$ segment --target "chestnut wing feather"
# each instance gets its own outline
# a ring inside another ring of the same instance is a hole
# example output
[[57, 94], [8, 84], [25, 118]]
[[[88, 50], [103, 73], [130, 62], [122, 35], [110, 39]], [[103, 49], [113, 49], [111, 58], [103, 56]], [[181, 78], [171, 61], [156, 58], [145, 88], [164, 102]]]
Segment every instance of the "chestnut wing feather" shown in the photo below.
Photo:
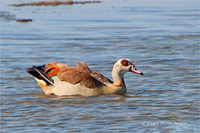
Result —
[[61, 81], [70, 82], [68, 83], [75, 84], [80, 83], [82, 85], [88, 88], [97, 88], [103, 86], [104, 86], [106, 85], [96, 79], [92, 76], [91, 77], [91, 72], [92, 72], [89, 68], [86, 63], [82, 62], [78, 62], [80, 63], [77, 63], [77, 67], [76, 68], [72, 67], [62, 67], [60, 70], [60, 72], [58, 72], [58, 76]]
[[81, 71], [81, 72], [85, 72], [89, 74], [94, 78], [99, 81], [103, 83], [113, 83], [110, 79], [99, 73], [95, 71], [91, 71], [87, 64], [84, 62], [80, 62], [78, 63], [77, 64], [77, 69]]
[[111, 83], [112, 84], [113, 83], [110, 79], [99, 73], [95, 71], [92, 71], [91, 76], [103, 83]]

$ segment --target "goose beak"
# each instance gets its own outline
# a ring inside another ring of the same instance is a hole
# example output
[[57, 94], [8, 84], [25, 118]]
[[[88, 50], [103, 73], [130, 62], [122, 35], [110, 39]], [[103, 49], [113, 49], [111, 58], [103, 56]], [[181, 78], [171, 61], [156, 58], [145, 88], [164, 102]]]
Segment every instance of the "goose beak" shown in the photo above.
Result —
[[138, 70], [137, 69], [134, 65], [131, 65], [130, 69], [129, 67], [129, 72], [131, 72], [142, 75], [144, 74], [140, 71]]

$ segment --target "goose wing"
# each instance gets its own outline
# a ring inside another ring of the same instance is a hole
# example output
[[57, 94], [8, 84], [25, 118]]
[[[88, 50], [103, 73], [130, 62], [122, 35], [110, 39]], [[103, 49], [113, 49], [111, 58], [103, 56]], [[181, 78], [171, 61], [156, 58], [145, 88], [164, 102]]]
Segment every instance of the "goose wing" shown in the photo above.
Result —
[[70, 83], [75, 85], [76, 84], [80, 83], [82, 85], [88, 88], [98, 88], [106, 85], [104, 84], [91, 75], [92, 71], [89, 68], [85, 62], [78, 62], [77, 65], [77, 67], [72, 67], [64, 64], [56, 63], [50, 63], [46, 65], [46, 67], [45, 72], [49, 74], [47, 75], [50, 77], [54, 76], [58, 76], [58, 78], [62, 81]]
[[94, 71], [92, 71], [91, 76], [98, 80], [99, 81], [105, 84], [112, 84], [113, 83], [110, 79], [98, 72]]

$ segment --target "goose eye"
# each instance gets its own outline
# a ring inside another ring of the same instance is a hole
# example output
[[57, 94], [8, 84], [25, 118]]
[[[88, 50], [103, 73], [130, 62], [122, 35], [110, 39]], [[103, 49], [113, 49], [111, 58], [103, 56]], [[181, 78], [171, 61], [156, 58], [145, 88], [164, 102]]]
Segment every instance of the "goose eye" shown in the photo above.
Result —
[[121, 63], [123, 66], [129, 66], [130, 64], [131, 63], [127, 60], [122, 60]]

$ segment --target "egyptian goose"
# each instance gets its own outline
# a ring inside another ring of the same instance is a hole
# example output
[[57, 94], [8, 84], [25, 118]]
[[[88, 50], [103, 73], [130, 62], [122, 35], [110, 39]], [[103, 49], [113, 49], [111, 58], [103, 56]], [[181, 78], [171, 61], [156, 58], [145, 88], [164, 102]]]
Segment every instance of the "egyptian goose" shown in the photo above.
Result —
[[30, 67], [32, 68], [27, 68], [26, 71], [34, 77], [38, 83], [45, 93], [46, 94], [53, 94], [58, 96], [67, 95], [73, 95], [92, 96], [99, 95], [120, 94], [126, 94], [127, 92], [126, 85], [125, 87], [124, 74], [127, 72], [132, 72], [138, 74], [143, 75], [143, 73], [136, 69], [135, 65], [128, 59], [120, 59], [114, 64], [112, 72], [113, 80], [113, 82], [109, 79], [103, 75], [97, 72], [90, 70], [90, 69], [85, 62], [78, 62], [76, 67], [72, 67], [64, 64], [53, 62], [54, 63], [49, 63], [45, 65], [36, 67], [36, 66]]

